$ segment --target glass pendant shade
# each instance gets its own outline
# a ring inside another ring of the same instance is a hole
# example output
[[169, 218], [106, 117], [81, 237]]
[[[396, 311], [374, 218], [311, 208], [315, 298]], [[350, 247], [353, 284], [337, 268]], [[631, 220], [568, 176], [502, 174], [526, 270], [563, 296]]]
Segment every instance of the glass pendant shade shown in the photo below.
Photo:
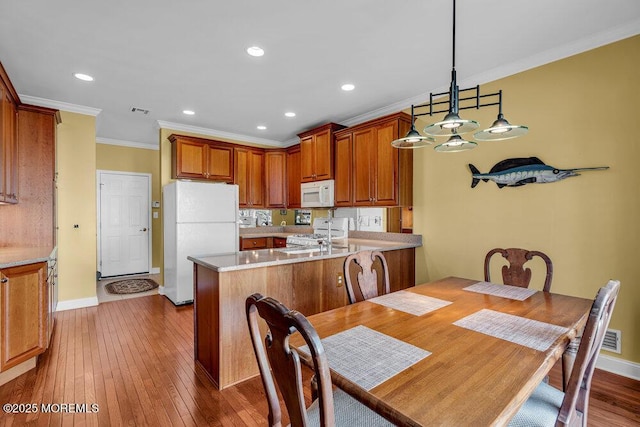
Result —
[[436, 139], [429, 137], [420, 135], [418, 131], [413, 127], [411, 129], [404, 138], [400, 138], [395, 140], [391, 143], [393, 147], [407, 149], [419, 148], [433, 143]]
[[456, 134], [454, 134], [444, 143], [437, 145], [434, 149], [438, 152], [456, 152], [467, 151], [477, 147], [477, 143], [464, 140], [463, 138]]
[[431, 124], [424, 128], [424, 132], [429, 135], [436, 136], [444, 136], [450, 134], [454, 129], [457, 134], [463, 134], [477, 129], [479, 125], [477, 121], [461, 119], [457, 113], [449, 112], [445, 117], [443, 121]]
[[493, 123], [491, 127], [480, 132], [474, 133], [474, 139], [481, 141], [496, 141], [514, 138], [524, 135], [528, 132], [528, 127], [523, 125], [512, 125], [504, 118], [502, 114], [499, 114], [497, 120]]

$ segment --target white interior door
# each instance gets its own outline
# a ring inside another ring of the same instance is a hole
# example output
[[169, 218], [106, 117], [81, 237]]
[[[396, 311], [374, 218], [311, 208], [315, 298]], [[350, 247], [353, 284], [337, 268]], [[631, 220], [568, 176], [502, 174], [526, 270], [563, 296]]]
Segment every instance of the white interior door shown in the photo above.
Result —
[[98, 176], [99, 196], [99, 269], [102, 277], [146, 273], [150, 272], [150, 176], [146, 174], [128, 174], [124, 173], [100, 171]]

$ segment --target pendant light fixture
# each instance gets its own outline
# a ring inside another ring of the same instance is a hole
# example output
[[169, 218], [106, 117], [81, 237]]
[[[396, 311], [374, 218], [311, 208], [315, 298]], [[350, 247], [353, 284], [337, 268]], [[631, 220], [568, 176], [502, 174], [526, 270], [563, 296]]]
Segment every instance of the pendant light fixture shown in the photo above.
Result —
[[[498, 106], [498, 116], [490, 128], [474, 133], [474, 139], [478, 141], [493, 141], [510, 139], [524, 135], [528, 132], [528, 127], [520, 125], [511, 125], [504, 117], [502, 110], [502, 91], [486, 94], [481, 94], [479, 85], [470, 88], [460, 89], [457, 84], [455, 62], [456, 0], [453, 0], [453, 18], [452, 37], [453, 41], [451, 81], [449, 91], [440, 93], [430, 93], [428, 104], [411, 105], [411, 129], [407, 135], [392, 142], [393, 146], [399, 148], [417, 148], [425, 146], [435, 141], [435, 137], [448, 137], [447, 141], [436, 146], [435, 150], [439, 152], [458, 152], [472, 149], [479, 145], [475, 142], [464, 140], [460, 135], [476, 130], [479, 126], [478, 121], [462, 119], [459, 115], [459, 111], [473, 108], [477, 109], [489, 106]], [[414, 119], [419, 116], [431, 115], [447, 112], [442, 121], [428, 125], [424, 129], [424, 133], [428, 136], [422, 136], [415, 128]], [[429, 110], [418, 114], [413, 111], [427, 109]], [[448, 104], [448, 109], [442, 109], [444, 104]], [[444, 97], [444, 100], [434, 101], [440, 97]]]

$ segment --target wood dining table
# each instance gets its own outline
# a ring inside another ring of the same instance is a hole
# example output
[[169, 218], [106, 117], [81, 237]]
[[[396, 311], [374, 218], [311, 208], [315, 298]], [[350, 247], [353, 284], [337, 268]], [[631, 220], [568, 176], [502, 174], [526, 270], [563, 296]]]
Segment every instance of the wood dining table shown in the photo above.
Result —
[[[506, 425], [561, 356], [571, 340], [577, 337], [585, 325], [592, 300], [454, 277], [450, 277], [308, 317], [321, 339], [327, 355], [334, 384], [397, 425], [480, 426]], [[297, 333], [290, 341], [305, 362], [309, 364], [307, 349]]]

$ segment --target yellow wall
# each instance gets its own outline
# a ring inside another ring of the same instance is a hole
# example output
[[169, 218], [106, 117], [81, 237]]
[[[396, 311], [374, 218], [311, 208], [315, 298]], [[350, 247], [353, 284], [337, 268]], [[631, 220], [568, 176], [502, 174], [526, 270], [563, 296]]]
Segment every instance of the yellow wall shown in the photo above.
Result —
[[[96, 297], [96, 155], [95, 132], [95, 117], [62, 111], [62, 122], [57, 129], [57, 176], [58, 196], [57, 202], [58, 230], [59, 301]], [[79, 228], [73, 228], [76, 223]]]
[[[640, 291], [640, 263], [634, 258], [640, 251], [640, 204], [639, 177], [640, 145], [632, 125], [636, 125], [640, 116], [636, 102], [640, 89], [640, 36], [625, 40], [487, 84], [481, 88], [490, 92], [500, 88], [504, 91], [504, 113], [509, 122], [529, 125], [530, 131], [526, 136], [513, 140], [480, 143], [474, 151], [460, 153], [436, 153], [430, 148], [414, 151], [414, 232], [423, 235], [424, 247], [417, 251], [416, 276], [418, 283], [451, 275], [472, 278], [482, 278], [484, 254], [493, 247], [522, 247], [543, 251], [551, 257], [554, 265], [552, 292], [574, 295], [592, 299], [598, 289], [610, 279], [621, 279], [621, 291], [610, 328], [622, 330], [622, 355], [611, 355], [640, 363]], [[472, 163], [483, 173], [500, 161], [508, 158], [536, 156], [546, 163], [559, 168], [609, 166], [610, 170], [589, 172], [559, 182], [500, 189], [492, 182], [481, 182], [472, 190], [468, 164]], [[461, 111], [462, 118], [474, 118], [486, 127], [495, 119], [496, 109]]]
[[[152, 190], [152, 201], [161, 201], [159, 150], [118, 146], [98, 143], [96, 146], [96, 169], [101, 170], [142, 173], [146, 173], [151, 174]], [[162, 264], [162, 248], [161, 244], [162, 228], [162, 223], [160, 218], [152, 219], [152, 268], [160, 268]], [[159, 209], [152, 209], [153, 212], [159, 212]]]

